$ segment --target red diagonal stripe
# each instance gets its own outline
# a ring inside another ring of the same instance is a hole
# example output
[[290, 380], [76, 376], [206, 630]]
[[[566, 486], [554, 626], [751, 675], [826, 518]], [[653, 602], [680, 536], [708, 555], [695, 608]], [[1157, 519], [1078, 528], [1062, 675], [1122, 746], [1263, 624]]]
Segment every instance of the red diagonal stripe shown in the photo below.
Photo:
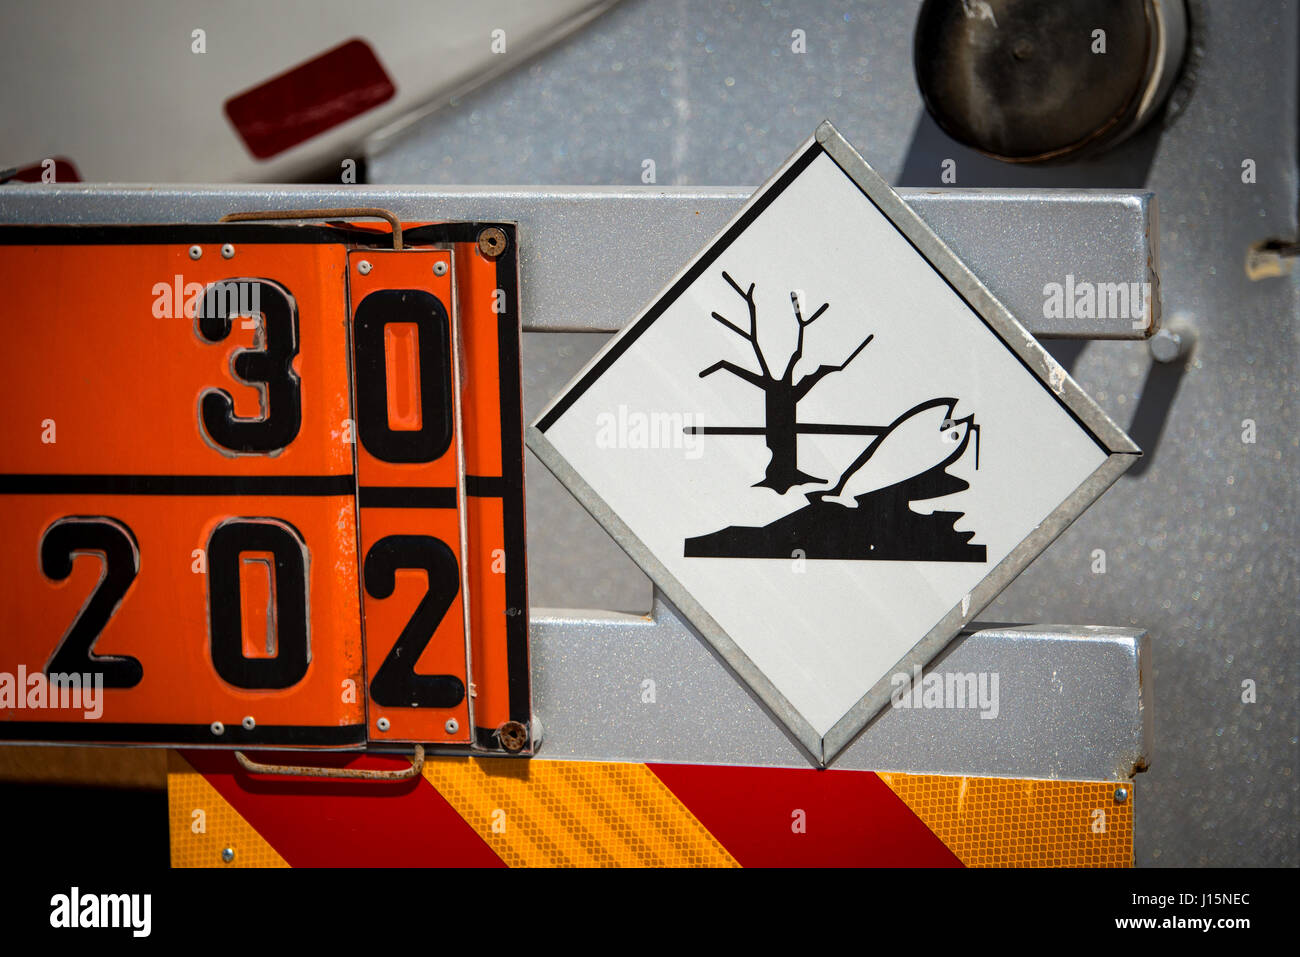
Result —
[[[294, 867], [333, 866], [407, 867], [417, 866], [504, 867], [504, 863], [438, 792], [423, 777], [401, 782], [332, 781], [248, 775], [229, 752], [182, 751], [182, 756]], [[266, 763], [293, 763], [392, 770], [401, 759], [359, 755], [297, 754], [256, 755]]]
[[[857, 771], [653, 764], [648, 766], [744, 867], [894, 866], [961, 867], [960, 860], [875, 773]], [[800, 810], [806, 830], [801, 834], [794, 828]]]

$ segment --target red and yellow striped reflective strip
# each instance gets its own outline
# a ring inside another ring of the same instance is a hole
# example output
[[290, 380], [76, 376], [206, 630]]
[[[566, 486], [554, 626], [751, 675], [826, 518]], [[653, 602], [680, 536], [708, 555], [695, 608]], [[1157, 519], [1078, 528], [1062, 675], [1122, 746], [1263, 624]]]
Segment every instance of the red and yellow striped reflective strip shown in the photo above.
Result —
[[736, 867], [738, 862], [658, 777], [644, 764], [595, 762], [517, 761], [450, 757], [426, 761], [424, 777], [508, 866], [602, 866]]
[[178, 755], [169, 752], [167, 773], [171, 861], [172, 867], [289, 867], [288, 863], [209, 782]]
[[[1047, 781], [828, 770], [446, 757], [427, 760], [421, 779], [393, 783], [257, 780], [256, 786], [227, 752], [189, 752], [171, 757], [168, 776], [173, 866], [453, 865], [460, 866], [649, 866], [692, 867], [862, 865], [973, 866], [1132, 866], [1132, 785], [1118, 802], [1115, 782]], [[337, 760], [350, 766], [389, 767], [393, 759], [357, 755]]]

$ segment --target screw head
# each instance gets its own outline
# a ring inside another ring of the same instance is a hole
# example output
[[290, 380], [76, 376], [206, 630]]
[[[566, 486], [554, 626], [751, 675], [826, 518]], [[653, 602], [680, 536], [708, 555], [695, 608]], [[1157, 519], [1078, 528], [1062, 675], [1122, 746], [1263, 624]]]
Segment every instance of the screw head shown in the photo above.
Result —
[[202, 248], [198, 245], [194, 245], [189, 248], [188, 255], [193, 260], [199, 260], [202, 255]]
[[1124, 787], [1117, 787], [1114, 793], [1114, 799], [1117, 804], [1122, 804], [1126, 802], [1128, 798], [1128, 790]]
[[451, 718], [446, 721], [444, 726], [447, 734], [455, 734], [459, 729], [459, 723], [455, 718]]
[[210, 730], [213, 735], [219, 736], [223, 734], [225, 729], [223, 723], [219, 721], [213, 721], [210, 726]]
[[498, 738], [503, 748], [510, 752], [517, 752], [522, 750], [528, 742], [528, 730], [523, 723], [516, 721], [508, 721], [501, 725], [497, 732]]
[[235, 253], [235, 249], [233, 245], [228, 242], [221, 247], [221, 254], [224, 259], [232, 259]]
[[245, 731], [252, 731], [256, 726], [256, 721], [252, 715], [243, 717], [241, 724]]
[[505, 251], [507, 244], [507, 237], [503, 230], [496, 226], [484, 228], [478, 235], [477, 244], [480, 252], [489, 259], [494, 259], [498, 257]]
[[438, 261], [433, 264], [432, 270], [435, 276], [442, 276], [446, 274], [448, 269], [446, 261]]
[[384, 732], [388, 731], [391, 725], [389, 720], [385, 717], [381, 717], [377, 719], [376, 725], [379, 731]]
[[1185, 349], [1184, 338], [1177, 332], [1167, 328], [1162, 328], [1147, 342], [1152, 356], [1157, 361], [1163, 363], [1169, 363], [1174, 361], [1182, 355]]
[[372, 265], [369, 261], [361, 260], [358, 264], [358, 270], [361, 275], [368, 275], [371, 271]]
[[230, 863], [233, 861], [235, 854], [234, 849], [230, 847], [225, 847], [221, 853], [221, 858], [223, 862]]

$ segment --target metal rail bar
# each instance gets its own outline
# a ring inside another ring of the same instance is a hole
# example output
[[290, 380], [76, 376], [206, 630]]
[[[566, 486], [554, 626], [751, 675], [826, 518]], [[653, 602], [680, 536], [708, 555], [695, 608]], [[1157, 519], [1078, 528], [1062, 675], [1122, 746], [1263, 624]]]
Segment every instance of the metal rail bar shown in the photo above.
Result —
[[[1142, 629], [1051, 625], [978, 625], [955, 640], [926, 673], [944, 681], [942, 707], [918, 694], [910, 702], [916, 707], [889, 707], [831, 763], [830, 768], [1043, 779], [1120, 781], [1145, 768], [1151, 751], [1152, 717], [1149, 639]], [[541, 758], [809, 767], [809, 758], [732, 675], [668, 602], [657, 595], [649, 617], [606, 612], [534, 609], [530, 629], [535, 706], [547, 729]]]
[[[736, 212], [751, 191], [735, 188], [290, 187], [169, 187], [9, 184], [0, 189], [0, 222], [205, 222], [245, 210], [292, 210], [379, 207], [410, 223], [446, 220], [514, 221], [520, 224], [521, 310], [525, 331], [579, 331], [608, 333], [620, 330]], [[1158, 251], [1156, 199], [1152, 193], [1090, 190], [904, 189], [898, 192], [1003, 303], [1037, 337], [1052, 338], [1148, 339], [1159, 327]], [[1150, 292], [1150, 315], [1138, 316], [1130, 300], [1133, 289]], [[1090, 297], [1092, 306], [1076, 308], [1076, 300]], [[1059, 298], [1046, 291], [1052, 283], [1061, 287]]]

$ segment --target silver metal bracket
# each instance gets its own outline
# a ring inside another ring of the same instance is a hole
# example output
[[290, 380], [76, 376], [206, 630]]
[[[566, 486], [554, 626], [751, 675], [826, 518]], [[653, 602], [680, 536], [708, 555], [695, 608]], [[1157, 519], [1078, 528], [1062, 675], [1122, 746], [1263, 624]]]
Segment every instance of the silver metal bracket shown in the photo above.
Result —
[[[1043, 625], [983, 625], [961, 634], [927, 670], [943, 687], [922, 684], [920, 692], [898, 698], [831, 764], [831, 768], [1038, 779], [1121, 781], [1146, 768], [1150, 754], [1152, 722], [1149, 638], [1144, 629]], [[809, 757], [732, 674], [666, 600], [656, 593], [650, 616], [605, 612], [534, 609], [530, 632], [535, 701], [548, 729], [542, 757], [554, 759], [808, 767]]]

